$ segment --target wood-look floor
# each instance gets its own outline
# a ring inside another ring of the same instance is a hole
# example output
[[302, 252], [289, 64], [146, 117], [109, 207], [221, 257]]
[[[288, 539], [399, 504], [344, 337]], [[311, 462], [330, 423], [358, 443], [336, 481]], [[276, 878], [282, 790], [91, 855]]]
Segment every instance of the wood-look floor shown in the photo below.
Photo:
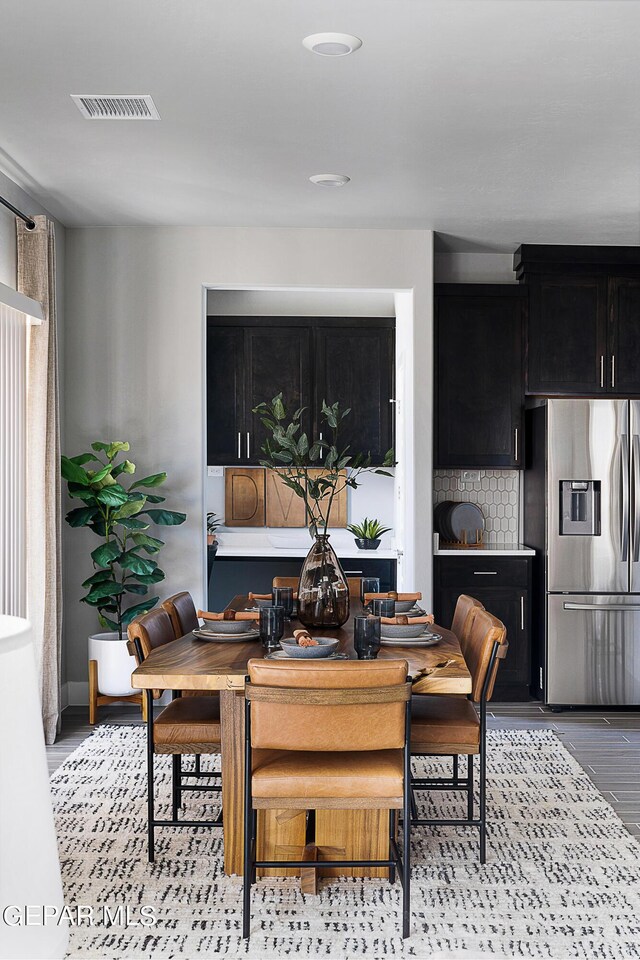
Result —
[[[512, 704], [490, 704], [489, 727], [495, 729], [550, 729], [554, 730], [625, 824], [631, 833], [640, 837], [640, 711], [616, 710], [611, 709], [573, 710], [555, 714], [536, 702]], [[88, 725], [88, 709], [75, 707], [64, 710], [61, 735], [55, 744], [47, 749], [50, 774], [88, 736], [93, 728]], [[99, 710], [100, 722], [114, 724], [141, 723], [139, 709], [120, 705], [113, 705]]]

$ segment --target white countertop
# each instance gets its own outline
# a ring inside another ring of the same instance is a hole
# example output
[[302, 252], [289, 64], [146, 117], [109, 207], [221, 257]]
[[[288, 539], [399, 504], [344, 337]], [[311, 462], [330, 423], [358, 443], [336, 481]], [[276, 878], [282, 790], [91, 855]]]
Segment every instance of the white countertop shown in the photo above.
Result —
[[[219, 544], [216, 558], [304, 558], [309, 552], [312, 542], [307, 530], [292, 529], [286, 532], [279, 530], [246, 533], [222, 530], [218, 534]], [[397, 549], [390, 540], [384, 539], [378, 550], [361, 550], [356, 547], [353, 536], [343, 530], [330, 532], [330, 543], [339, 558], [384, 559], [397, 560]]]
[[484, 554], [492, 557], [501, 556], [535, 556], [535, 550], [523, 544], [516, 543], [512, 544], [506, 543], [491, 543], [476, 547], [465, 547], [461, 548], [449, 547], [439, 547], [434, 548], [434, 556], [454, 556], [463, 557], [469, 555], [475, 558]]

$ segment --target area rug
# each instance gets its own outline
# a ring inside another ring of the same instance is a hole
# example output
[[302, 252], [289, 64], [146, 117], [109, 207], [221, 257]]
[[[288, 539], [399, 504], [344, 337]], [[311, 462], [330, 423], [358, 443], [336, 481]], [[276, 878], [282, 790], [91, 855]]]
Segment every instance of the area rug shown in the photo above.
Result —
[[[592, 958], [602, 960], [640, 957], [640, 847], [582, 770], [551, 731], [491, 731], [488, 768], [490, 825], [487, 864], [478, 864], [477, 832], [464, 829], [424, 828], [413, 831], [412, 935], [404, 942], [400, 935], [400, 886], [380, 881], [347, 880], [322, 882], [319, 896], [302, 896], [296, 879], [262, 880], [253, 889], [253, 915], [250, 945], [241, 939], [241, 880], [222, 873], [222, 840], [219, 830], [158, 829], [155, 865], [148, 864], [146, 855], [145, 734], [142, 727], [99, 727], [58, 769], [51, 779], [67, 905], [93, 906], [93, 923], [71, 927], [70, 958], [140, 958], [295, 957], [299, 958], [478, 957]], [[170, 758], [157, 758], [158, 817], [168, 816]], [[430, 811], [443, 816], [459, 815], [461, 796], [431, 794]], [[217, 810], [192, 793], [186, 815], [212, 817]], [[140, 926], [144, 907], [158, 919], [154, 926]]]

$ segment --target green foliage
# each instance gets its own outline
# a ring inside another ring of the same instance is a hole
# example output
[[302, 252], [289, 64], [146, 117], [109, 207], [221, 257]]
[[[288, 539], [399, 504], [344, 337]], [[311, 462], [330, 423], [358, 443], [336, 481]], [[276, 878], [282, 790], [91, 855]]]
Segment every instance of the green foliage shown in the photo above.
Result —
[[366, 518], [358, 524], [349, 524], [347, 528], [357, 539], [375, 540], [379, 539], [384, 533], [388, 532], [392, 529], [384, 526], [379, 520]]
[[[371, 453], [352, 453], [348, 445], [341, 448], [339, 442], [340, 423], [351, 413], [350, 407], [341, 411], [339, 403], [328, 404], [323, 400], [321, 414], [323, 424], [322, 439], [310, 439], [301, 429], [301, 419], [305, 408], [297, 409], [288, 423], [281, 392], [268, 403], [264, 402], [253, 409], [270, 434], [262, 448], [265, 458], [259, 462], [267, 468], [278, 470], [285, 485], [304, 501], [311, 535], [315, 535], [322, 529], [326, 535], [334, 500], [337, 494], [347, 487], [355, 489], [359, 486], [358, 478], [363, 472], [370, 471], [391, 477], [388, 470], [371, 468]], [[383, 466], [394, 467], [394, 450], [388, 450]], [[309, 471], [323, 469], [322, 475], [316, 477]]]
[[[166, 499], [160, 495], [140, 492], [136, 487], [148, 489], [160, 486], [167, 479], [164, 472], [153, 474], [131, 483], [127, 490], [121, 480], [135, 475], [136, 465], [127, 459], [119, 460], [120, 456], [129, 451], [129, 443], [120, 441], [96, 441], [90, 445], [94, 452], [61, 458], [61, 473], [67, 484], [69, 497], [82, 501], [82, 505], [67, 513], [66, 520], [71, 527], [88, 527], [102, 542], [90, 553], [95, 572], [81, 584], [87, 592], [81, 601], [95, 608], [101, 626], [118, 632], [120, 639], [133, 618], [153, 608], [159, 600], [159, 596], [145, 597], [150, 586], [163, 580], [165, 576], [155, 559], [165, 542], [145, 533], [151, 523], [169, 526], [183, 524], [186, 514], [164, 509], [144, 509], [148, 503], [161, 504]], [[127, 594], [146, 598], [127, 608], [124, 599]]]

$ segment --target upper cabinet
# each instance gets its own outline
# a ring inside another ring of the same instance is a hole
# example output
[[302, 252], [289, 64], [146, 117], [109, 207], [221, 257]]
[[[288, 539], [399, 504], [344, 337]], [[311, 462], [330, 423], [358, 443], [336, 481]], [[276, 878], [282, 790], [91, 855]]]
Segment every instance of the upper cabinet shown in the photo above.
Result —
[[436, 412], [435, 467], [500, 467], [521, 468], [523, 459], [523, 328], [526, 309], [526, 289], [515, 284], [435, 284], [435, 390]]
[[630, 395], [640, 394], [640, 247], [614, 247], [523, 245], [515, 252], [514, 265], [518, 279], [528, 285], [530, 299], [527, 338], [528, 349], [526, 388], [528, 394], [569, 396]]
[[305, 318], [209, 317], [207, 329], [207, 457], [209, 465], [257, 465], [263, 456], [261, 448], [267, 436], [266, 429], [252, 409], [263, 401], [269, 401], [281, 391], [288, 417], [303, 406], [302, 430], [316, 439], [322, 430], [321, 415], [322, 399], [352, 408], [340, 432], [340, 446], [350, 443], [352, 451], [371, 451], [373, 463], [380, 464], [392, 444], [393, 404], [394, 320], [386, 318]]

